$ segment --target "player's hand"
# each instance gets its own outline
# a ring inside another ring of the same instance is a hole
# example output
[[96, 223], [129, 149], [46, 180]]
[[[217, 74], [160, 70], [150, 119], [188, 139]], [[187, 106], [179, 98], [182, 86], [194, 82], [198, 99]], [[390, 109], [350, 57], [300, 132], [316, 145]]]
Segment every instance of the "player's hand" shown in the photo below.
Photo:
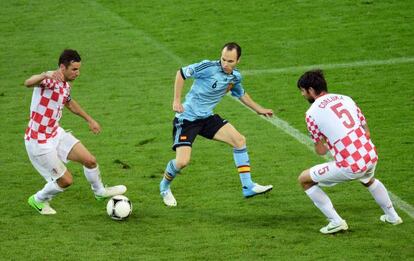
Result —
[[47, 71], [42, 73], [45, 78], [49, 79], [53, 79], [53, 74], [56, 72], [54, 71]]
[[64, 77], [62, 72], [59, 70], [55, 70], [57, 71], [54, 71], [53, 75], [53, 79], [57, 80], [58, 81], [64, 81]]
[[260, 115], [262, 115], [266, 117], [272, 117], [274, 113], [273, 114], [273, 110], [269, 109], [263, 109], [265, 108], [261, 109], [258, 111], [256, 112]]
[[173, 111], [180, 113], [184, 112], [184, 108], [180, 102], [174, 102], [173, 105]]
[[100, 133], [101, 129], [100, 125], [94, 120], [91, 120], [87, 123], [89, 123], [89, 127], [91, 131], [95, 134], [96, 134]]
[[45, 78], [52, 79], [59, 81], [63, 81], [64, 79], [63, 74], [58, 70], [54, 71], [48, 71], [43, 73], [45, 77]]

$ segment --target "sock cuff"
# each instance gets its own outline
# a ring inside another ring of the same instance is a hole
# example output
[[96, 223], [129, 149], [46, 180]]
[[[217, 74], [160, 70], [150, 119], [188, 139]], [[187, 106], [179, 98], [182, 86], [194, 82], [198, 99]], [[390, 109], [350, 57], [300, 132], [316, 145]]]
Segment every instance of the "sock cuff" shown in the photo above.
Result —
[[181, 169], [177, 168], [176, 163], [176, 159], [172, 159], [174, 160], [171, 160], [171, 163], [174, 165], [172, 165], [177, 172], [180, 172]]
[[243, 146], [242, 148], [233, 148], [233, 152], [236, 153], [243, 153], [247, 152], [247, 146]]
[[53, 181], [52, 184], [56, 190], [63, 192], [65, 189], [66, 188], [61, 188], [57, 183], [56, 181]]
[[375, 180], [368, 188], [369, 191], [371, 191], [375, 190], [380, 183], [379, 180], [375, 179]]
[[83, 166], [84, 171], [91, 172], [93, 172], [99, 169], [99, 165], [95, 166], [97, 167], [91, 169], [86, 167], [87, 166]]
[[174, 159], [169, 161], [166, 168], [166, 172], [172, 176], [175, 177], [178, 172], [179, 174], [181, 169], [177, 168], [176, 164], [176, 160]]
[[319, 186], [317, 185], [313, 185], [313, 186], [306, 190], [305, 191], [306, 194], [309, 195], [313, 193], [314, 191], [319, 190], [320, 190]]

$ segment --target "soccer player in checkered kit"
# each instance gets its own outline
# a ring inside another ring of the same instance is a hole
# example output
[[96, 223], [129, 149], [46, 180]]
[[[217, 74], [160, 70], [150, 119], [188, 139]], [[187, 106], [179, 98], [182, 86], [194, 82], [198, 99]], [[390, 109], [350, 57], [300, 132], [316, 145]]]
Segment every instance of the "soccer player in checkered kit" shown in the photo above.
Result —
[[[239, 71], [235, 68], [239, 61], [241, 54], [241, 47], [236, 43], [226, 43], [222, 49], [220, 60], [214, 61], [207, 60], [186, 66], [177, 71], [175, 80], [173, 109], [176, 113], [173, 122], [173, 148], [176, 152], [176, 157], [168, 162], [163, 178], [160, 184], [160, 193], [165, 205], [172, 207], [178, 205], [169, 185], [179, 172], [189, 164], [193, 143], [197, 135], [229, 144], [233, 149], [233, 155], [242, 185], [242, 192], [245, 197], [251, 197], [272, 190], [272, 185], [263, 186], [253, 182], [251, 178], [249, 157], [246, 146], [246, 140], [232, 125], [218, 115], [212, 113], [215, 107], [227, 92], [261, 115], [272, 116], [273, 111], [262, 107], [253, 101], [245, 91], [241, 83], [242, 79]], [[184, 103], [181, 103], [181, 96], [185, 80], [190, 78], [194, 79], [191, 89], [186, 96]]]
[[358, 180], [367, 188], [377, 203], [385, 213], [379, 218], [383, 222], [395, 225], [401, 224], [402, 220], [396, 212], [385, 187], [379, 180], [374, 178], [374, 174], [378, 158], [375, 147], [370, 138], [370, 132], [364, 116], [359, 108], [351, 98], [344, 95], [328, 93], [326, 82], [322, 70], [307, 71], [299, 78], [297, 85], [305, 99], [312, 104], [306, 113], [306, 122], [317, 153], [324, 156], [329, 150], [334, 157], [333, 161], [314, 166], [302, 172], [298, 179], [307, 195], [326, 217], [329, 221], [328, 225], [319, 230], [324, 234], [329, 234], [348, 229], [346, 221], [341, 218], [334, 208], [330, 199], [320, 187], [324, 186], [333, 186], [344, 181]]
[[86, 120], [92, 132], [98, 134], [101, 129], [100, 125], [90, 116], [82, 108], [70, 95], [71, 87], [70, 83], [80, 75], [81, 56], [74, 50], [67, 49], [62, 52], [59, 59], [57, 70], [44, 72], [30, 77], [23, 83], [28, 87], [33, 87], [33, 92], [30, 110], [30, 119], [25, 134], [25, 145], [30, 160], [35, 169], [40, 173], [47, 182], [44, 187], [28, 199], [28, 203], [41, 214], [46, 215], [56, 214], [55, 210], [49, 204], [53, 197], [62, 192], [72, 184], [73, 176], [64, 164], [71, 160], [83, 164], [84, 174], [90, 184], [96, 199], [101, 200], [116, 195], [126, 193], [126, 187], [122, 185], [105, 188], [101, 180], [99, 167], [94, 156], [89, 152], [83, 144], [70, 133], [62, 129], [59, 124], [64, 106], [70, 111]]

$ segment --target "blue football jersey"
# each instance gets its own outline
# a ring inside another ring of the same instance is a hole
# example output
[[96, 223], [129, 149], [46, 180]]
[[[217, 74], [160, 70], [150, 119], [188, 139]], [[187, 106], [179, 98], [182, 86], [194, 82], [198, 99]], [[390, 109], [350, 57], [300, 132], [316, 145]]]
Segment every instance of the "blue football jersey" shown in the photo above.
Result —
[[184, 79], [194, 78], [194, 81], [189, 92], [187, 94], [183, 103], [184, 111], [183, 113], [176, 113], [176, 117], [180, 119], [185, 119], [191, 121], [198, 119], [203, 119], [213, 115], [213, 110], [218, 103], [226, 93], [230, 91], [232, 96], [239, 98], [243, 96], [245, 92], [241, 83], [242, 79], [241, 75], [238, 70], [234, 69], [231, 75], [224, 72], [219, 61], [213, 61], [205, 60], [201, 62], [189, 65], [181, 68], [181, 74]]

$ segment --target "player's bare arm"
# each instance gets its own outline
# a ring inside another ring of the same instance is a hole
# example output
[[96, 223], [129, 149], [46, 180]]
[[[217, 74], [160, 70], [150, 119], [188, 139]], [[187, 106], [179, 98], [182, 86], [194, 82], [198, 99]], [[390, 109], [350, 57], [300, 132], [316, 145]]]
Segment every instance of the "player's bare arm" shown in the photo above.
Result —
[[315, 150], [317, 154], [321, 155], [325, 155], [329, 150], [326, 144], [325, 140], [321, 140], [314, 144], [315, 146]]
[[265, 115], [263, 116], [269, 117], [273, 116], [273, 110], [264, 108], [258, 104], [246, 93], [240, 98], [240, 101], [247, 106], [252, 109], [260, 115]]
[[29, 78], [25, 80], [24, 85], [27, 87], [32, 87], [37, 86], [45, 79], [53, 79], [61, 81], [63, 80], [63, 77], [60, 71], [58, 70], [56, 71], [47, 71], [40, 74], [33, 75]]
[[101, 128], [99, 124], [89, 115], [85, 112], [82, 108], [75, 100], [72, 99], [66, 103], [65, 106], [73, 113], [81, 117], [87, 121], [89, 125], [90, 130], [94, 133], [97, 134], [101, 131]]
[[174, 88], [174, 96], [173, 107], [173, 111], [178, 112], [180, 113], [184, 111], [184, 109], [181, 103], [181, 98], [182, 92], [184, 85], [185, 80], [184, 79], [181, 74], [181, 72], [179, 69], [176, 74], [176, 76]]
[[54, 71], [48, 71], [40, 74], [33, 75], [29, 78], [25, 80], [24, 85], [27, 87], [33, 87], [39, 85], [41, 81], [42, 81], [47, 78], [50, 78], [50, 80], [53, 76]]

